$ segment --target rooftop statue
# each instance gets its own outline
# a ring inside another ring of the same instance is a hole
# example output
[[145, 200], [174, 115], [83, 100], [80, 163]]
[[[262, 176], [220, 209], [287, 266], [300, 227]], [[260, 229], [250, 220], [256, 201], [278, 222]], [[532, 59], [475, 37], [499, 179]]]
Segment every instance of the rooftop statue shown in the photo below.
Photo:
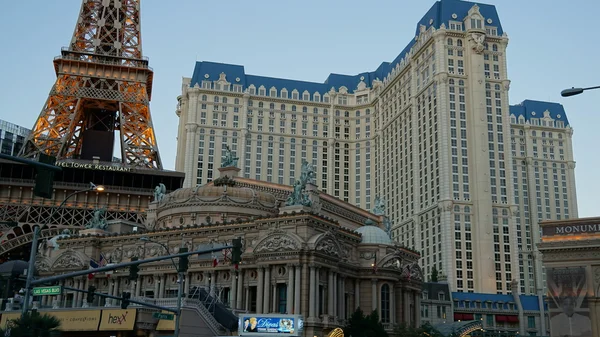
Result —
[[106, 220], [104, 216], [106, 211], [106, 209], [102, 208], [94, 210], [94, 214], [91, 220], [86, 224], [85, 228], [88, 229], [97, 229], [106, 230], [108, 226]]
[[163, 199], [166, 194], [166, 186], [162, 183], [159, 184], [159, 185], [155, 187], [154, 194], [154, 200], [152, 201], [159, 202]]
[[293, 186], [293, 191], [286, 201], [286, 206], [300, 205], [307, 206], [311, 206], [312, 204], [308, 193], [306, 190], [306, 184], [308, 183], [313, 184], [315, 179], [316, 175], [313, 165], [304, 160], [303, 159], [301, 169], [301, 175], [299, 180], [296, 180]]
[[228, 145], [225, 145], [225, 154], [226, 155], [222, 156], [221, 165], [222, 168], [229, 167], [237, 167], [237, 164], [239, 157], [235, 157]]
[[376, 197], [374, 203], [375, 205], [373, 209], [372, 208], [372, 213], [376, 215], [385, 215], [385, 208], [386, 208], [384, 199], [379, 197]]

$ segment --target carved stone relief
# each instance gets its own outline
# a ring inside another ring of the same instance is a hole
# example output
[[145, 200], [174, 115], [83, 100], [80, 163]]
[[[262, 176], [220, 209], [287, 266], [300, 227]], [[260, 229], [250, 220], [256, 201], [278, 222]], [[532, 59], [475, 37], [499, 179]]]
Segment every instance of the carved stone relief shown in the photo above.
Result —
[[47, 272], [51, 270], [51, 266], [48, 260], [44, 258], [42, 259], [37, 259], [35, 262], [35, 267], [36, 271], [41, 272]]
[[257, 247], [254, 251], [257, 253], [268, 252], [288, 251], [292, 250], [298, 250], [299, 246], [297, 242], [289, 237], [281, 234], [277, 234], [270, 237], [262, 241]]
[[341, 257], [340, 251], [338, 246], [336, 242], [330, 237], [326, 237], [318, 242], [317, 246], [315, 247], [315, 251], [322, 252], [328, 255], [337, 257]]
[[60, 255], [53, 264], [51, 269], [81, 269], [86, 267], [86, 263], [80, 259], [74, 251], [67, 251]]

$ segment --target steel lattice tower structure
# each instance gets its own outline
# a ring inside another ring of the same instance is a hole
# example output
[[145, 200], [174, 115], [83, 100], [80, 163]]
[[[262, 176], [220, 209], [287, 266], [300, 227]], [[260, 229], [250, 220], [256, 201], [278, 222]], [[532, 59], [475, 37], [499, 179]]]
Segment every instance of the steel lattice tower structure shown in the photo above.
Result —
[[74, 159], [111, 161], [117, 130], [119, 134], [122, 161], [125, 165], [157, 169], [162, 168], [149, 108], [153, 76], [153, 71], [148, 65], [148, 59], [142, 56], [140, 6], [141, 0], [82, 0], [82, 5], [70, 45], [62, 50], [60, 55], [53, 60], [57, 79], [25, 145], [19, 155], [26, 157], [37, 157], [41, 152], [59, 159]]

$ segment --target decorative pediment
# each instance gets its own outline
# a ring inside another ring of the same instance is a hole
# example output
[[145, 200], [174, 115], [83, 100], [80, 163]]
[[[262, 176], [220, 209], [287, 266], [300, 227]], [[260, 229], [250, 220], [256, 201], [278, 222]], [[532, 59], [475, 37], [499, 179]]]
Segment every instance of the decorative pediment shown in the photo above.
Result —
[[51, 270], [62, 269], [83, 269], [89, 267], [89, 258], [87, 262], [85, 260], [85, 256], [80, 256], [83, 254], [71, 250], [67, 250], [67, 251], [58, 256], [52, 265]]
[[420, 267], [417, 263], [413, 263], [415, 264], [410, 265], [410, 279], [418, 281], [422, 281], [423, 279], [423, 275], [422, 271]]
[[382, 268], [390, 268], [400, 270], [402, 270], [402, 262], [401, 258], [397, 257], [393, 257], [383, 263]]
[[338, 257], [338, 258], [342, 256], [340, 247], [336, 239], [330, 234], [324, 234], [324, 236], [318, 240], [315, 246], [315, 251], [324, 253], [329, 256]]
[[287, 235], [278, 233], [267, 237], [260, 242], [258, 244], [254, 250], [255, 253], [266, 253], [286, 251], [296, 251], [300, 249], [300, 244], [294, 239]]
[[51, 269], [51, 264], [48, 258], [38, 258], [35, 262], [35, 270], [39, 272], [49, 272]]

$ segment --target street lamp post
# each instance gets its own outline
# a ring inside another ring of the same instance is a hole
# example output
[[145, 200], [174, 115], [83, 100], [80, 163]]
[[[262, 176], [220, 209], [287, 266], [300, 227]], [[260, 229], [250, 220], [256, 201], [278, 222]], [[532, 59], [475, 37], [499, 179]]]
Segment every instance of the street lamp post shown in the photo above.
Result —
[[568, 97], [580, 94], [587, 90], [600, 89], [600, 86], [596, 86], [592, 87], [582, 88], [577, 88], [573, 87], [569, 89], [565, 89], [561, 91], [561, 96], [564, 97]]
[[[173, 259], [170, 259], [177, 273], [178, 277], [177, 282], [178, 282], [177, 305], [177, 309], [176, 307], [177, 313], [175, 319], [174, 337], [179, 337], [179, 331], [182, 302], [183, 288], [183, 272], [181, 272]], [[154, 241], [147, 237], [141, 237], [140, 240], [146, 242], [157, 244], [161, 246], [165, 249], [166, 253], [169, 254], [169, 250], [167, 246], [163, 243], [156, 241]], [[155, 294], [155, 297], [159, 295]]]
[[40, 231], [50, 223], [54, 214], [65, 205], [66, 202], [73, 196], [80, 193], [90, 191], [104, 191], [104, 187], [101, 185], [96, 185], [90, 182], [89, 187], [85, 189], [81, 190], [75, 191], [68, 195], [61, 203], [58, 207], [53, 209], [45, 224], [41, 227], [41, 229], [39, 225], [34, 226], [34, 230], [31, 249], [26, 278], [25, 297], [24, 302], [22, 306], [22, 313], [24, 314], [28, 311], [31, 294], [31, 282], [33, 279], [34, 273], [35, 261], [37, 254], [38, 242], [38, 238]]

